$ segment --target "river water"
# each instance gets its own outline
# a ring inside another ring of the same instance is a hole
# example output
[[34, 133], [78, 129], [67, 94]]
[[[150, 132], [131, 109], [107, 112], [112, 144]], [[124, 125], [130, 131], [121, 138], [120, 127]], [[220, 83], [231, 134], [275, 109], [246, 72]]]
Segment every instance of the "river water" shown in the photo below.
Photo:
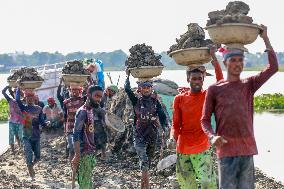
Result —
[[[283, 145], [283, 141], [282, 141], [284, 130], [284, 114], [261, 113], [263, 114], [255, 114], [254, 119], [254, 124], [255, 134], [256, 140], [258, 145], [259, 155], [255, 156], [255, 164], [268, 175], [275, 178], [283, 183], [284, 183], [284, 173], [283, 175], [284, 165], [283, 161], [284, 157], [284, 153], [282, 153]], [[284, 89], [283, 85], [284, 79], [284, 72], [280, 72], [276, 74], [257, 91], [256, 95], [267, 93], [284, 93]], [[180, 86], [188, 86], [184, 70], [168, 70], [162, 72], [161, 78], [169, 79], [175, 81]], [[7, 123], [0, 123], [0, 155], [8, 146], [8, 127]], [[114, 72], [110, 72], [112, 79], [115, 84], [118, 82], [118, 86], [122, 87], [124, 83], [126, 77], [124, 72], [120, 71], [116, 71]], [[211, 84], [215, 82], [215, 76], [205, 77], [204, 87], [205, 89]], [[7, 74], [0, 74], [0, 89], [2, 90], [6, 85]], [[252, 76], [257, 74], [258, 72], [247, 71], [242, 73], [242, 78]], [[135, 79], [131, 78], [131, 84], [133, 87], [136, 86]], [[106, 85], [110, 83], [108, 78], [105, 76]], [[207, 71], [213, 74], [213, 70]], [[225, 77], [227, 72], [223, 72]], [[0, 94], [0, 98], [3, 98], [2, 94]]]

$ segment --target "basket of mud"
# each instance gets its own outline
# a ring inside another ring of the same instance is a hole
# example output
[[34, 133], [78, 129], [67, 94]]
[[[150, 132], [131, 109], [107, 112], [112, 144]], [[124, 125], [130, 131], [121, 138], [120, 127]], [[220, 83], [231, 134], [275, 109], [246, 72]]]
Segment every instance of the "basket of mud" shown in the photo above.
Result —
[[16, 88], [17, 86], [16, 80], [7, 80], [8, 85], [13, 88]]
[[75, 85], [83, 86], [87, 79], [90, 75], [86, 75], [74, 74], [62, 74], [63, 81], [66, 86], [70, 86], [70, 84], [77, 84]]
[[177, 64], [184, 66], [198, 65], [208, 63], [211, 59], [211, 58], [208, 47], [201, 47], [199, 48], [189, 48], [177, 50], [170, 53], [169, 56], [173, 58]]
[[125, 128], [125, 124], [122, 122], [121, 118], [120, 118], [114, 114], [110, 112], [107, 112], [105, 118], [106, 125], [113, 130], [119, 132], [124, 132]]
[[24, 89], [33, 89], [40, 88], [43, 82], [44, 81], [20, 81], [20, 87]]
[[156, 77], [160, 75], [161, 75], [162, 71], [164, 67], [165, 66], [143, 66], [141, 67], [129, 68], [129, 70], [131, 74], [134, 78], [138, 78], [140, 80], [150, 79], [154, 77]]
[[247, 50], [244, 46], [245, 45], [253, 43], [256, 40], [261, 28], [256, 24], [233, 23], [226, 23], [224, 24], [218, 25], [216, 24], [208, 26], [204, 29], [208, 30], [209, 35], [212, 41], [217, 44], [224, 44], [229, 48], [236, 48], [240, 49]]

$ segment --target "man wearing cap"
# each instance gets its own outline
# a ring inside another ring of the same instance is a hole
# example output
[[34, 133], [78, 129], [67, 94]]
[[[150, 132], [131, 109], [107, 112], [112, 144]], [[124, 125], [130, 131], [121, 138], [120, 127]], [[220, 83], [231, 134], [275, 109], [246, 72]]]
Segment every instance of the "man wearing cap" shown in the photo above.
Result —
[[55, 130], [56, 129], [61, 128], [62, 125], [63, 127], [63, 113], [61, 109], [57, 105], [54, 98], [53, 97], [49, 97], [47, 100], [48, 104], [43, 108], [43, 113], [46, 117], [46, 121], [48, 121], [51, 128]]
[[[196, 66], [190, 67], [186, 70], [187, 80], [191, 87], [175, 97], [173, 105], [173, 122], [169, 142], [171, 143], [176, 142], [177, 161], [176, 164], [176, 173], [179, 185], [183, 189], [197, 189], [199, 183], [202, 188], [213, 189], [217, 189], [216, 176], [214, 170], [209, 141], [207, 135], [203, 132], [200, 121], [204, 102], [207, 91], [202, 89], [204, 80], [206, 74], [206, 70], [204, 66]], [[210, 49], [210, 53], [212, 57], [212, 64], [215, 68], [216, 80], [218, 81], [223, 79], [222, 71], [215, 54], [216, 48], [212, 47]]]
[[65, 128], [66, 139], [67, 141], [67, 146], [69, 154], [69, 157], [70, 163], [73, 158], [74, 153], [73, 144], [73, 133], [75, 118], [76, 111], [84, 104], [84, 100], [82, 96], [81, 97], [82, 89], [80, 86], [76, 85], [71, 85], [70, 87], [70, 91], [71, 97], [63, 101], [64, 106], [63, 111], [64, 109]]
[[142, 170], [141, 187], [143, 189], [149, 189], [150, 187], [149, 179], [150, 179], [149, 173], [149, 169], [151, 164], [151, 159], [153, 158], [158, 135], [158, 130], [159, 122], [166, 133], [168, 129], [168, 123], [166, 115], [164, 112], [160, 102], [158, 100], [156, 94], [153, 93], [152, 83], [148, 81], [138, 83], [138, 92], [136, 96], [131, 88], [129, 80], [129, 76], [130, 74], [129, 70], [126, 70], [127, 78], [125, 84], [125, 90], [133, 106], [134, 112], [134, 146], [139, 157], [141, 172]]
[[[23, 134], [23, 119], [21, 111], [15, 99], [14, 100], [14, 96], [13, 92], [9, 86], [6, 86], [2, 91], [3, 96], [5, 97], [8, 102], [9, 106], [9, 144], [11, 148], [13, 154], [15, 154], [14, 141], [14, 139], [15, 137], [20, 148], [22, 142]], [[10, 89], [10, 95], [13, 97], [11, 97], [7, 94], [7, 90]]]
[[24, 95], [26, 100], [26, 104], [24, 105], [21, 100], [20, 97], [21, 91], [19, 87], [16, 92], [16, 100], [19, 107], [22, 113], [23, 117], [23, 140], [24, 150], [26, 162], [28, 169], [29, 174], [32, 180], [34, 179], [35, 175], [35, 173], [33, 167], [40, 159], [40, 125], [45, 128], [46, 124], [43, 117], [42, 108], [39, 106], [34, 104], [34, 97], [35, 95], [33, 91], [26, 90], [24, 91]]
[[[244, 56], [243, 51], [236, 49], [222, 49], [225, 66], [227, 70], [227, 79], [219, 82], [209, 87], [206, 97], [201, 121], [204, 132], [208, 135], [211, 141], [216, 147], [218, 160], [219, 174], [219, 187], [223, 189], [250, 189], [254, 188], [254, 168], [253, 155], [258, 154], [255, 140], [253, 126], [253, 115], [254, 111], [253, 106], [254, 93], [274, 74], [278, 71], [278, 63], [276, 55], [270, 43], [267, 33], [267, 26], [261, 25], [262, 29], [260, 34], [265, 44], [268, 55], [268, 65], [263, 71], [256, 75], [248, 78], [242, 79], [240, 77], [244, 64]], [[216, 132], [213, 131], [211, 126], [210, 119], [213, 112], [215, 115], [217, 125]]]
[[94, 132], [105, 125], [105, 111], [101, 108], [99, 104], [103, 94], [103, 89], [99, 86], [90, 86], [87, 91], [87, 99], [84, 105], [80, 107], [76, 114], [75, 125], [73, 135], [74, 144], [74, 148], [75, 154], [72, 163], [73, 172], [77, 172], [77, 176], [78, 182], [80, 189], [93, 189], [92, 182], [92, 172], [95, 166], [96, 161], [95, 156], [96, 140], [99, 136]]

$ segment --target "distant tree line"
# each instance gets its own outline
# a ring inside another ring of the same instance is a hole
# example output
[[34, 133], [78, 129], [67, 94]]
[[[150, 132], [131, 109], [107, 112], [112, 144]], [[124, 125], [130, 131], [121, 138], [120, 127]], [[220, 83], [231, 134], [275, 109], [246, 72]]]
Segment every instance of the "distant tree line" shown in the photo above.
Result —
[[[121, 50], [115, 50], [117, 51], [107, 52], [90, 53], [84, 52], [74, 52], [64, 55], [58, 52], [51, 53], [49, 52], [41, 52], [35, 51], [30, 55], [22, 53], [18, 53], [0, 54], [0, 72], [4, 72], [8, 71], [12, 68], [26, 66], [36, 66], [61, 62], [77, 59], [92, 59], [90, 58], [100, 59], [104, 62], [105, 68], [119, 70], [123, 70], [126, 58], [127, 58], [127, 54]], [[259, 68], [264, 67], [267, 63], [267, 53], [247, 53], [245, 58], [247, 68]], [[161, 60], [164, 65], [168, 68], [177, 69], [182, 67], [175, 64], [174, 60], [169, 57], [166, 53], [167, 52], [163, 52], [159, 54], [163, 55], [162, 56]], [[284, 67], [284, 52], [278, 52], [277, 54], [280, 64]], [[217, 57], [220, 59], [221, 61], [221, 57]], [[210, 64], [207, 66], [211, 67]]]

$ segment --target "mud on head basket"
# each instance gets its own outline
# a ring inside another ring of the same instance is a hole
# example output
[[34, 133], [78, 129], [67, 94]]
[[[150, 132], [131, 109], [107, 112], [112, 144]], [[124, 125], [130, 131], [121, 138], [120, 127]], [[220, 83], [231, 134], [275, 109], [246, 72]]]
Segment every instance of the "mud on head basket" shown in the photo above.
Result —
[[207, 63], [212, 59], [210, 54], [209, 52], [209, 48], [207, 47], [201, 47], [197, 48], [189, 48], [177, 50], [170, 53], [169, 56], [173, 58], [177, 64], [184, 66], [199, 65], [201, 65]]
[[225, 23], [227, 24], [216, 25], [216, 24], [208, 26], [204, 29], [208, 30], [208, 33], [212, 41], [216, 44], [224, 44], [229, 48], [234, 48], [241, 49], [245, 51], [247, 51], [247, 49], [243, 46], [245, 45], [253, 43], [257, 38], [260, 32], [261, 27], [255, 24], [234, 23]]
[[87, 78], [91, 75], [75, 74], [62, 74], [63, 81], [66, 86], [70, 86], [71, 84], [75, 84], [79, 86], [83, 86], [84, 84], [87, 80]]
[[129, 70], [131, 74], [134, 78], [138, 78], [139, 81], [144, 81], [149, 80], [160, 75], [161, 74], [164, 67], [162, 66], [144, 66], [140, 67], [134, 68], [129, 68]]

